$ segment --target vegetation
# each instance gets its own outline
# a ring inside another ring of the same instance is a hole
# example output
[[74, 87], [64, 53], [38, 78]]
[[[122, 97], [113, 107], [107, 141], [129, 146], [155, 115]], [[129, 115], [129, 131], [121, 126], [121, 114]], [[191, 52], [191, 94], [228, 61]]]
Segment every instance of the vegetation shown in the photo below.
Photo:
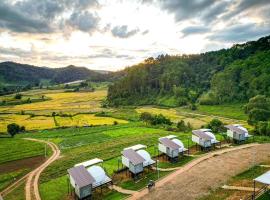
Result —
[[208, 128], [212, 130], [213, 132], [214, 133], [223, 132], [227, 129], [224, 128], [224, 126], [223, 122], [218, 119], [214, 118], [216, 119], [212, 119], [207, 125], [206, 128]]
[[147, 104], [154, 104], [170, 106], [180, 106], [188, 104], [188, 102], [193, 103], [198, 100], [202, 104], [212, 105], [227, 102], [245, 102], [250, 98], [258, 94], [269, 95], [270, 75], [269, 71], [270, 55], [269, 41], [270, 35], [253, 42], [249, 42], [239, 45], [235, 45], [230, 49], [204, 53], [197, 55], [187, 55], [177, 56], [161, 55], [156, 58], [147, 58], [144, 62], [127, 69], [127, 75], [109, 87], [108, 94], [108, 103], [113, 106], [134, 104], [138, 105]]
[[23, 126], [19, 126], [18, 124], [14, 123], [10, 124], [7, 126], [7, 132], [13, 137], [17, 134], [21, 132], [24, 132], [25, 131], [25, 127]]
[[142, 113], [141, 114], [140, 119], [148, 124], [155, 125], [163, 124], [164, 125], [172, 125], [172, 123], [170, 119], [165, 117], [165, 116], [161, 114], [155, 115], [154, 116], [149, 113], [145, 112], [144, 112]]

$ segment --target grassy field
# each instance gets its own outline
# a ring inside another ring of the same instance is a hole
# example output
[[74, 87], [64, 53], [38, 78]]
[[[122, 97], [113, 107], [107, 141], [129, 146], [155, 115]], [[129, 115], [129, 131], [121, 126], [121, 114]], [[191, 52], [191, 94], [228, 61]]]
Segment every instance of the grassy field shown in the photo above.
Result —
[[[46, 169], [42, 174], [40, 181], [40, 192], [43, 199], [53, 200], [57, 200], [61, 199], [67, 195], [67, 187], [66, 170], [75, 164], [98, 157], [104, 160], [103, 166], [111, 177], [118, 169], [118, 163], [121, 157], [121, 151], [126, 147], [137, 144], [144, 144], [148, 146], [146, 150], [153, 156], [157, 156], [157, 150], [158, 138], [164, 136], [174, 134], [183, 142], [186, 147], [193, 144], [191, 141], [191, 132], [186, 133], [167, 131], [165, 127], [151, 127], [139, 122], [139, 115], [143, 112], [149, 112], [153, 114], [162, 114], [169, 118], [174, 122], [182, 120], [190, 123], [193, 128], [199, 128], [207, 123], [217, 116], [225, 123], [240, 123], [246, 125], [245, 118], [241, 105], [205, 106], [199, 106], [197, 111], [192, 111], [181, 108], [166, 108], [150, 106], [110, 108], [102, 108], [100, 104], [107, 94], [106, 89], [102, 87], [94, 92], [64, 92], [64, 90], [36, 90], [23, 93], [24, 96], [34, 96], [38, 97], [45, 95], [46, 101], [18, 105], [0, 106], [0, 132], [5, 132], [7, 124], [15, 122], [26, 127], [26, 130], [36, 130], [17, 135], [13, 139], [9, 138], [0, 138], [0, 167], [7, 163], [42, 155], [44, 154], [44, 145], [36, 142], [22, 140], [22, 138], [27, 137], [51, 141], [58, 145], [61, 150], [61, 157]], [[124, 188], [137, 190], [146, 186], [150, 179], [156, 180], [157, 176], [156, 172], [148, 172], [146, 177], [140, 180], [136, 184], [130, 179], [121, 181], [117, 184]], [[0, 173], [0, 190], [8, 185], [14, 177], [19, 177], [26, 173], [30, 169], [24, 168], [21, 170], [16, 170], [3, 174]], [[159, 162], [159, 168], [172, 168], [181, 166], [191, 161], [194, 157], [185, 156], [177, 163]], [[106, 191], [103, 195], [98, 196], [104, 199], [120, 199], [126, 196], [117, 192]], [[22, 187], [10, 194], [7, 199], [16, 199], [14, 194], [23, 192]], [[269, 139], [262, 137], [255, 137], [256, 141], [264, 142]], [[222, 134], [216, 134], [218, 140], [223, 140]], [[161, 177], [166, 175], [170, 172], [160, 172]], [[56, 112], [57, 116], [53, 117], [51, 112]]]
[[3, 163], [21, 159], [42, 155], [44, 154], [44, 144], [25, 140], [13, 138], [0, 138], [0, 164], [4, 164]]

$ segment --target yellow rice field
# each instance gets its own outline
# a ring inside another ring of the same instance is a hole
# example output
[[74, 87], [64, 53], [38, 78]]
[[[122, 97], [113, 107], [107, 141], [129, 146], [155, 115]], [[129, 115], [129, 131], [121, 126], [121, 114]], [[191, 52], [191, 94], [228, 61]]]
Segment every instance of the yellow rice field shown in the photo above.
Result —
[[117, 123], [128, 123], [128, 121], [113, 118], [109, 117], [98, 117], [93, 114], [80, 114], [73, 117], [63, 117], [57, 116], [55, 117], [57, 124], [55, 124], [53, 117], [44, 116], [40, 116], [30, 117], [30, 115], [7, 114], [6, 114], [4, 115], [0, 115], [0, 132], [6, 132], [7, 128], [7, 125], [11, 123], [16, 123], [20, 125], [21, 126], [25, 126], [26, 130], [38, 130], [49, 129], [59, 127], [81, 126], [100, 125], [105, 125], [103, 124], [109, 125], [113, 124], [116, 120]]
[[66, 113], [91, 112], [96, 112], [100, 110], [100, 101], [106, 97], [107, 91], [105, 90], [100, 90], [93, 92], [75, 92], [53, 91], [45, 91], [38, 93], [44, 95], [47, 97], [51, 98], [51, 100], [41, 102], [11, 106], [0, 106], [0, 113], [17, 113], [22, 111], [35, 113], [40, 114], [46, 114], [54, 112], [59, 112], [61, 111]]

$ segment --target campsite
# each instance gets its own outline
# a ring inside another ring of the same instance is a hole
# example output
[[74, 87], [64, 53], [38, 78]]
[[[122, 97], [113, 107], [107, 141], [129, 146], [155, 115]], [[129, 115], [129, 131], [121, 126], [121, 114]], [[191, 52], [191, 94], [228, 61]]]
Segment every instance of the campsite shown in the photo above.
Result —
[[[49, 94], [51, 99], [43, 102], [1, 108], [3, 112], [1, 116], [3, 120], [9, 120], [12, 115], [19, 125], [25, 125], [30, 130], [25, 133], [16, 135], [12, 140], [7, 137], [6, 133], [2, 133], [3, 138], [0, 141], [2, 143], [1, 168], [6, 173], [1, 175], [2, 190], [12, 183], [15, 180], [19, 179], [25, 175], [47, 159], [52, 155], [52, 151], [49, 146], [42, 143], [26, 140], [23, 138], [30, 138], [52, 142], [57, 145], [61, 152], [60, 157], [46, 168], [41, 174], [39, 188], [41, 199], [55, 199], [68, 198], [70, 189], [67, 183], [67, 169], [71, 168], [79, 163], [96, 158], [101, 158], [103, 161], [102, 165], [108, 175], [116, 186], [129, 191], [137, 191], [145, 188], [150, 180], [156, 180], [168, 176], [189, 163], [196, 160], [212, 151], [217, 151], [222, 147], [218, 145], [206, 151], [200, 150], [196, 144], [192, 139], [191, 131], [179, 131], [170, 129], [166, 126], [154, 126], [146, 123], [140, 120], [140, 114], [146, 110], [150, 113], [156, 114], [160, 113], [169, 118], [173, 121], [182, 120], [190, 123], [192, 127], [199, 128], [199, 124], [206, 124], [215, 118], [219, 119], [226, 124], [242, 124], [248, 128], [251, 128], [245, 121], [245, 113], [237, 113], [237, 117], [230, 118], [219, 113], [215, 115], [198, 110], [194, 112], [186, 110], [174, 108], [167, 109], [162, 107], [134, 107], [112, 108], [104, 108], [100, 105], [106, 91], [102, 89], [86, 95], [87, 94], [68, 93], [69, 96], [76, 95], [84, 96], [86, 98], [80, 98], [80, 102], [74, 102], [74, 97], [70, 103], [67, 97], [64, 102], [59, 101], [57, 106], [54, 102], [54, 98], [58, 99], [64, 94], [60, 91], [38, 91], [45, 96]], [[123, 149], [136, 144], [143, 144], [145, 149], [153, 159], [152, 167], [145, 169], [143, 174], [139, 176], [135, 181], [126, 170], [120, 171], [124, 167], [121, 161], [121, 153]], [[169, 157], [157, 155], [162, 155], [162, 150], [158, 148], [159, 138], [167, 137], [172, 140], [175, 138], [183, 144], [185, 151], [189, 150], [191, 152], [177, 156], [178, 160], [171, 162]], [[101, 195], [99, 189], [96, 189], [93, 195], [98, 199], [116, 199], [129, 197], [131, 194], [124, 193], [104, 187]], [[16, 187], [12, 192], [5, 196], [5, 199], [18, 199], [18, 195], [24, 199], [24, 187], [26, 183], [22, 182], [20, 186]], [[43, 123], [34, 123], [40, 127], [27, 126], [29, 118], [26, 117], [28, 112], [36, 115], [29, 119], [32, 120], [42, 117], [46, 118]], [[48, 119], [53, 121], [54, 117], [49, 114], [49, 112], [61, 113], [63, 117], [59, 116], [55, 117], [58, 122], [61, 120], [69, 120], [67, 124], [52, 125], [47, 123]], [[215, 133], [216, 140], [221, 141], [223, 148], [227, 149], [226, 131]], [[245, 145], [245, 143], [261, 142], [265, 142], [269, 141], [268, 137], [256, 136], [241, 144], [235, 144], [231, 143], [231, 145]], [[95, 105], [95, 109], [91, 106], [81, 110], [82, 105], [87, 103], [91, 105]], [[70, 104], [75, 105], [72, 112], [64, 106]], [[4, 151], [8, 146], [12, 146], [12, 151]], [[25, 111], [25, 116], [17, 112], [22, 109]], [[66, 117], [70, 112], [74, 115]], [[239, 119], [238, 115], [243, 115], [244, 117]], [[24, 120], [17, 116], [24, 116]], [[20, 167], [15, 166], [20, 162]], [[51, 188], [59, 188], [57, 191]], [[37, 91], [30, 91], [30, 94]], [[157, 175], [157, 165], [159, 170]], [[58, 93], [60, 97], [56, 97]], [[102, 113], [102, 117], [98, 116]]]
[[270, 200], [270, 11], [270, 0], [0, 0], [0, 200]]

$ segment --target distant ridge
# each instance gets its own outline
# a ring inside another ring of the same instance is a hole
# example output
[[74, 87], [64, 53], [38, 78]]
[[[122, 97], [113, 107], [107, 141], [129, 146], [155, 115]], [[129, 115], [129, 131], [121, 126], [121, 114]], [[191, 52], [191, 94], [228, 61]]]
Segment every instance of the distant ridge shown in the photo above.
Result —
[[84, 67], [78, 67], [71, 65], [61, 68], [38, 67], [36, 66], [11, 62], [2, 62], [0, 65], [0, 85], [16, 85], [39, 84], [45, 81], [51, 83], [51, 84], [56, 83], [56, 84], [70, 82], [80, 80], [86, 80], [86, 79], [94, 81], [105, 81], [109, 76], [110, 72], [102, 70], [103, 71], [95, 70], [90, 70]]

